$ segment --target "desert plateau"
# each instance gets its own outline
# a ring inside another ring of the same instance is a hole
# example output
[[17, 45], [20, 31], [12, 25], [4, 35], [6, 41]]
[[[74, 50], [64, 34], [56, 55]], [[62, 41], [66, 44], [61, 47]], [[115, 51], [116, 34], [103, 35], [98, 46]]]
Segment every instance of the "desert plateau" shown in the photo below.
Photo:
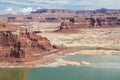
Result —
[[67, 0], [63, 1], [57, 1], [53, 0], [53, 2], [49, 0], [44, 1], [42, 0], [26, 0], [22, 1], [18, 0], [18, 2], [14, 0], [9, 1], [7, 0], [1, 0], [0, 3], [1, 6], [0, 11], [0, 80], [119, 80], [120, 78], [119, 73], [120, 75], [120, 16], [120, 10], [119, 5], [120, 1], [116, 0], [117, 1], [108, 1], [111, 3], [101, 0], [97, 0], [96, 4], [89, 0], [77, 0], [73, 1]]

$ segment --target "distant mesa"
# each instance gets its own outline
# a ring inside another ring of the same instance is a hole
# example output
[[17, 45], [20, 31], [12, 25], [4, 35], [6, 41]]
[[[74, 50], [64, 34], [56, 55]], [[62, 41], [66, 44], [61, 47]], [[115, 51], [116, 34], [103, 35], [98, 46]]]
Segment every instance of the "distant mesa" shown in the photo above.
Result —
[[106, 15], [108, 16], [104, 15], [100, 16], [93, 15], [91, 16], [87, 16], [89, 17], [82, 16], [80, 17], [78, 16], [64, 20], [59, 27], [60, 28], [56, 31], [59, 32], [66, 32], [64, 33], [71, 32], [72, 33], [77, 31], [78, 28], [98, 28], [113, 27], [120, 27], [120, 17], [118, 16], [113, 16], [109, 15], [111, 16]]
[[76, 10], [72, 10], [58, 9], [39, 9], [35, 11], [30, 12], [33, 14], [39, 13], [38, 14], [50, 13], [49, 14], [51, 13], [62, 14], [64, 13], [64, 15], [67, 14], [73, 14], [77, 15], [86, 14], [96, 14], [94, 13], [99, 14], [105, 13], [103, 14], [108, 13], [120, 13], [120, 10], [115, 9], [111, 9], [101, 8], [102, 9], [92, 10], [78, 10], [74, 11]]
[[112, 15], [116, 14], [120, 14], [120, 10], [118, 9], [119, 10], [115, 9], [111, 9], [101, 8], [103, 9], [89, 10], [73, 10], [57, 9], [38, 9], [35, 11], [30, 11], [32, 12], [26, 15], [19, 14], [19, 15], [8, 14], [4, 15], [0, 15], [0, 21], [15, 22], [30, 22], [34, 21], [43, 22], [62, 22], [60, 21], [64, 19], [62, 18], [68, 18], [76, 16], [84, 16], [97, 15], [114, 14]]

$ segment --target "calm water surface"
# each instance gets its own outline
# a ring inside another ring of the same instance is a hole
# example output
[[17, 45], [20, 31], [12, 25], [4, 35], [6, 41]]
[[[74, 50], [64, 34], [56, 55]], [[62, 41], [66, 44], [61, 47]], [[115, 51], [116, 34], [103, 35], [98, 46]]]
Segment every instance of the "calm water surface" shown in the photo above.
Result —
[[19, 68], [13, 69], [0, 69], [0, 80], [120, 80], [120, 56], [106, 55], [98, 55], [94, 56], [86, 55], [72, 55], [74, 56], [69, 56], [63, 59], [74, 61], [78, 61], [79, 62], [84, 60], [89, 62], [92, 63], [88, 66], [84, 67], [78, 67], [68, 66], [62, 67], [48, 68], [44, 68], [28, 69], [21, 69], [23, 68], [17, 69]]

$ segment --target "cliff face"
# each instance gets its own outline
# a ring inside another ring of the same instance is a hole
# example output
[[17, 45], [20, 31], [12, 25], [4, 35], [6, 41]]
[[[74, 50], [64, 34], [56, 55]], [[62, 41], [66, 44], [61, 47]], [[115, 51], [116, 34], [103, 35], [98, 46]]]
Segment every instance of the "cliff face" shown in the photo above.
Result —
[[19, 42], [20, 46], [23, 48], [37, 49], [37, 48], [41, 50], [39, 51], [49, 51], [54, 48], [52, 47], [49, 40], [45, 37], [39, 36], [33, 33], [22, 33], [18, 35], [14, 34], [13, 34], [10, 32], [0, 32], [1, 36], [0, 40], [1, 40], [0, 44], [2, 45], [0, 46], [7, 47], [11, 47], [15, 45], [15, 44]]
[[67, 19], [68, 20], [66, 20], [60, 24], [62, 25], [58, 26], [61, 28], [55, 32], [57, 32], [70, 33], [76, 33], [77, 31], [77, 30], [74, 25], [74, 23]]
[[34, 58], [34, 54], [36, 53], [38, 53], [42, 54], [40, 53], [46, 54], [44, 53], [52, 50], [57, 49], [57, 47], [52, 46], [49, 40], [45, 37], [44, 37], [37, 35], [36, 34], [31, 32], [32, 33], [27, 32], [27, 29], [26, 32], [22, 33], [23, 32], [19, 33], [16, 34], [16, 32], [8, 31], [0, 31], [0, 60], [3, 61], [17, 61], [19, 62], [24, 61], [28, 61], [36, 59]]
[[65, 21], [61, 23], [60, 29], [69, 29], [74, 28], [74, 24], [68, 20], [65, 20]]
[[77, 27], [78, 28], [93, 28], [97, 27], [95, 28], [99, 27], [97, 28], [101, 27], [99, 28], [104, 27], [116, 27], [120, 26], [120, 18], [118, 17], [105, 17], [101, 16], [103, 17], [95, 16], [93, 16], [89, 17], [76, 17], [68, 19], [61, 23], [60, 27], [58, 31], [63, 31], [67, 32], [68, 30], [68, 33], [70, 29], [72, 33], [72, 29], [74, 33], [74, 31]]
[[93, 16], [95, 17], [80, 18], [74, 18], [74, 25], [78, 27], [115, 27], [120, 25], [119, 22], [120, 18], [118, 17], [99, 17], [95, 16], [97, 17]]

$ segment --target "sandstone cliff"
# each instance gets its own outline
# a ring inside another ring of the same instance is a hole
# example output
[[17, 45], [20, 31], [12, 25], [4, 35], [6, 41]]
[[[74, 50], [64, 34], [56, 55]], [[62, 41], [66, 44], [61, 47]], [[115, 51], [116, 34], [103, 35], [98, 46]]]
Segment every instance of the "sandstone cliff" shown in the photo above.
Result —
[[35, 34], [36, 33], [29, 32], [31, 33], [27, 32], [27, 30], [24, 32], [20, 32], [16, 34], [15, 32], [11, 31], [7, 30], [9, 31], [4, 30], [6, 31], [0, 31], [0, 61], [14, 61], [12, 62], [17, 61], [19, 62], [24, 61], [30, 61], [34, 59], [35, 59], [34, 54], [38, 53], [41, 54], [45, 54], [45, 52], [48, 52], [52, 50], [57, 49], [57, 47], [51, 45], [50, 41], [45, 37], [40, 36]]
[[76, 30], [74, 29], [81, 28], [98, 28], [113, 27], [120, 27], [120, 17], [118, 16], [92, 16], [86, 17], [82, 16], [84, 17], [77, 17], [79, 16], [71, 18], [70, 18], [63, 21], [59, 27], [59, 30], [56, 31], [64, 32], [62, 31], [66, 32], [70, 32], [69, 31], [73, 32]]

